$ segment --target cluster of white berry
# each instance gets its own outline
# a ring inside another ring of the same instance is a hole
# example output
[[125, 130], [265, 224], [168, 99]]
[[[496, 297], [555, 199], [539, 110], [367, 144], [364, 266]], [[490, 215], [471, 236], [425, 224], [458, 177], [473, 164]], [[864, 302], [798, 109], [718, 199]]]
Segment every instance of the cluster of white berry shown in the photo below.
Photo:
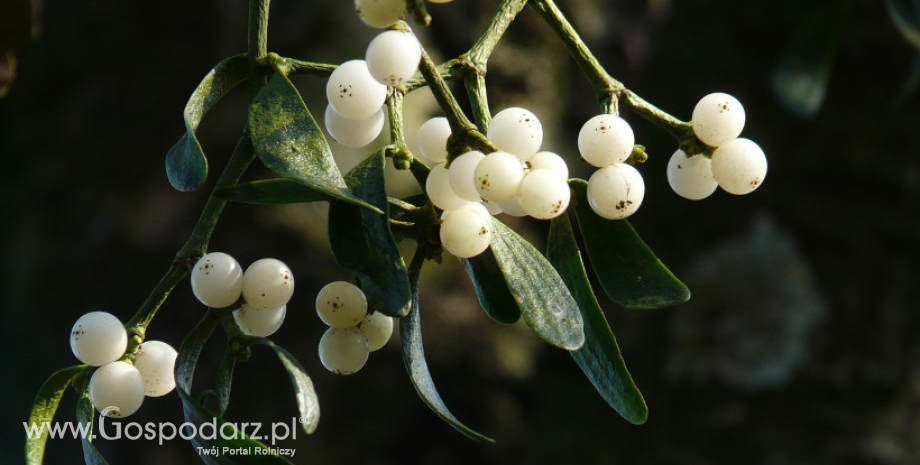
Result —
[[757, 144], [747, 138], [739, 138], [745, 123], [745, 111], [740, 102], [732, 96], [724, 93], [713, 93], [702, 98], [695, 107], [692, 114], [692, 128], [698, 139], [708, 146], [716, 148], [709, 159], [703, 154], [692, 154], [689, 158], [683, 150], [678, 149], [671, 157], [667, 170], [668, 182], [676, 194], [691, 200], [698, 200], [708, 197], [719, 187], [731, 194], [740, 195], [752, 192], [763, 182], [767, 171], [767, 162], [764, 152]]
[[587, 192], [588, 203], [597, 214], [606, 219], [623, 219], [635, 213], [641, 205], [645, 191], [644, 181], [640, 173], [626, 161], [633, 152], [635, 137], [630, 125], [623, 119], [618, 116], [609, 114], [600, 114], [589, 119], [581, 128], [578, 137], [578, 147], [580, 155], [585, 161], [599, 169], [589, 178]]
[[385, 122], [383, 105], [387, 95], [387, 87], [400, 84], [415, 75], [421, 56], [421, 46], [412, 31], [390, 30], [380, 34], [371, 41], [366, 52], [365, 60], [356, 59], [343, 63], [330, 74], [326, 89], [328, 102], [324, 119], [327, 130], [334, 140], [346, 147], [359, 148], [368, 145], [380, 134]]
[[487, 249], [491, 235], [491, 215], [505, 213], [514, 216], [529, 216], [539, 219], [551, 219], [562, 214], [570, 202], [567, 164], [557, 153], [539, 150], [543, 139], [543, 128], [538, 118], [531, 111], [513, 106], [501, 111], [493, 117], [486, 136], [499, 150], [486, 155], [478, 151], [471, 151], [460, 155], [447, 164], [447, 142], [451, 132], [447, 120], [441, 117], [431, 119], [421, 126], [417, 137], [421, 154], [435, 163], [426, 182], [426, 191], [433, 204], [444, 211], [440, 232], [442, 244], [447, 251], [463, 259], [475, 256]]
[[256, 337], [267, 337], [279, 329], [285, 318], [287, 304], [293, 295], [294, 287], [293, 274], [288, 266], [277, 259], [267, 258], [258, 260], [250, 265], [244, 272], [235, 258], [223, 252], [213, 252], [205, 255], [196, 263], [191, 273], [191, 284], [194, 294], [201, 303], [211, 308], [227, 308], [237, 303], [242, 295], [244, 301], [241, 306], [233, 311], [234, 319], [243, 333]]
[[99, 367], [92, 375], [89, 386], [90, 398], [97, 409], [106, 416], [124, 418], [136, 412], [143, 403], [145, 396], [158, 397], [170, 392], [175, 388], [174, 369], [177, 352], [171, 345], [160, 341], [146, 341], [138, 347], [133, 363], [119, 360], [125, 353], [128, 341], [127, 332], [119, 319], [108, 312], [95, 311], [86, 314], [78, 319], [71, 330], [70, 343], [72, 351], [79, 360], [87, 365]]
[[[355, 0], [355, 8], [357, 13], [363, 22], [369, 26], [375, 28], [386, 28], [392, 25], [399, 20], [405, 19], [407, 6], [407, 0]], [[451, 3], [454, 0], [428, 0], [429, 3], [440, 4]]]
[[334, 281], [323, 287], [316, 296], [316, 311], [320, 319], [329, 327], [320, 340], [318, 351], [320, 359], [325, 368], [337, 374], [347, 375], [357, 372], [366, 364], [370, 353], [383, 347], [393, 334], [394, 319], [378, 311], [368, 313], [368, 305], [365, 295], [361, 289], [350, 283], [342, 281]]

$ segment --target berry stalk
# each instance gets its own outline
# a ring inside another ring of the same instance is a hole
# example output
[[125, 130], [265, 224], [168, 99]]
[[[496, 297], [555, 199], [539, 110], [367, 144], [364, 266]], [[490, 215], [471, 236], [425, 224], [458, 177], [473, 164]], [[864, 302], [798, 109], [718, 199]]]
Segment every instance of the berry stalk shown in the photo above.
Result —
[[529, 5], [540, 14], [561, 40], [578, 65], [588, 78], [595, 90], [603, 112], [617, 115], [620, 104], [666, 131], [679, 141], [685, 140], [688, 136], [692, 136], [691, 125], [667, 113], [646, 101], [631, 91], [622, 83], [610, 75], [600, 63], [552, 0], [532, 0]]

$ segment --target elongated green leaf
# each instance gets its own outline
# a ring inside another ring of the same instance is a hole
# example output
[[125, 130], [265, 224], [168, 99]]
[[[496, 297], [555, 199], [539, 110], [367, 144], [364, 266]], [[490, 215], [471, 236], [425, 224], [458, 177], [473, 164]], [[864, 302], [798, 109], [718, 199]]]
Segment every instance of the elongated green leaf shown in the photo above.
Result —
[[779, 59], [772, 75], [772, 86], [775, 94], [786, 107], [801, 117], [812, 118], [822, 106], [826, 96], [828, 80], [841, 38], [848, 23], [849, 14], [853, 1], [817, 2], [810, 14], [804, 17], [790, 38]]
[[310, 435], [315, 431], [320, 417], [319, 402], [310, 378], [300, 363], [292, 354], [282, 347], [267, 339], [261, 338], [253, 342], [264, 345], [273, 350], [288, 373], [291, 380], [300, 414], [298, 421], [305, 432]]
[[[185, 421], [195, 426], [195, 430], [199, 433], [194, 435], [190, 441], [203, 462], [209, 465], [237, 464], [246, 465], [281, 464], [290, 465], [294, 463], [282, 457], [272, 454], [268, 446], [248, 436], [246, 429], [239, 430], [234, 423], [229, 423], [206, 409], [197, 402], [184, 390], [177, 386], [176, 390], [182, 400]], [[254, 433], [261, 439], [271, 439], [272, 431], [266, 431], [264, 427]], [[296, 425], [288, 424], [284, 431], [284, 435], [292, 436], [296, 430]], [[235, 451], [235, 456], [224, 452], [224, 448]], [[283, 436], [280, 427], [277, 432]]]
[[617, 303], [627, 308], [648, 309], [668, 307], [687, 301], [691, 295], [689, 289], [668, 270], [642, 240], [627, 220], [607, 220], [594, 213], [587, 201], [587, 181], [574, 179], [569, 181], [574, 193], [575, 209], [586, 249], [591, 264], [606, 294]]
[[[197, 432], [190, 441], [203, 462], [209, 465], [236, 464], [284, 464], [288, 465], [292, 463], [282, 457], [270, 454], [268, 446], [246, 435], [246, 430], [239, 431], [236, 427], [209, 411], [190, 395], [195, 369], [201, 350], [211, 335], [219, 320], [219, 312], [210, 309], [205, 316], [187, 336], [180, 347], [176, 364], [176, 391], [182, 400], [185, 421], [194, 425]], [[240, 452], [235, 455], [222, 453], [225, 447]], [[296, 425], [291, 425], [287, 432], [295, 435]]]
[[517, 303], [525, 322], [538, 335], [551, 344], [567, 350], [576, 350], [583, 345], [585, 338], [582, 319], [577, 304], [555, 269], [532, 245], [498, 220], [493, 218], [493, 233], [490, 246], [510, 292]]
[[512, 324], [519, 320], [521, 313], [513, 296], [509, 290], [501, 271], [492, 252], [487, 251], [477, 256], [461, 260], [469, 275], [475, 288], [479, 302], [486, 314], [494, 320], [503, 324]]
[[313, 189], [295, 181], [285, 178], [259, 180], [232, 185], [220, 188], [215, 191], [215, 196], [227, 200], [242, 203], [262, 205], [281, 205], [299, 203], [306, 203], [333, 200], [331, 196]]
[[368, 203], [350, 193], [335, 163], [329, 146], [297, 90], [283, 73], [277, 72], [254, 98], [249, 113], [249, 129], [256, 152], [263, 164], [280, 175], [298, 182], [313, 189], [352, 204], [368, 208]]
[[77, 422], [84, 427], [85, 434], [81, 434], [81, 440], [84, 458], [84, 462], [88, 465], [107, 465], [108, 463], [92, 443], [92, 439], [95, 439], [94, 430], [94, 420], [95, 410], [89, 394], [89, 384], [87, 382], [77, 403], [76, 416]]
[[78, 373], [86, 368], [85, 364], [62, 369], [52, 374], [43, 384], [39, 390], [33, 403], [27, 426], [28, 430], [25, 447], [25, 457], [27, 465], [37, 465], [42, 463], [45, 448], [49, 432], [48, 427], [53, 420], [64, 392]]
[[[329, 218], [329, 232], [331, 249], [336, 260], [342, 267], [356, 274], [370, 304], [387, 315], [401, 318], [409, 312], [411, 294], [405, 266], [389, 227], [388, 215], [380, 215], [366, 209], [339, 202], [334, 202], [330, 205]], [[383, 211], [388, 212], [388, 202], [385, 189], [383, 153], [376, 153], [352, 169], [346, 177], [346, 181], [356, 194], [367, 200], [373, 206]]]
[[419, 282], [422, 260], [419, 259], [412, 264], [409, 271], [412, 290], [412, 296], [411, 310], [407, 316], [399, 320], [404, 362], [411, 381], [422, 400], [439, 417], [467, 437], [476, 441], [486, 443], [494, 443], [494, 440], [479, 433], [463, 424], [452, 414], [444, 403], [435, 386], [426, 362], [423, 348], [419, 309]]
[[648, 410], [645, 401], [627, 369], [616, 340], [591, 288], [571, 225], [567, 215], [562, 215], [552, 220], [547, 248], [547, 257], [556, 269], [577, 302], [584, 322], [586, 340], [582, 348], [572, 353], [573, 358], [605, 401], [625, 419], [634, 424], [643, 424], [647, 418]]
[[907, 7], [897, 0], [885, 0], [887, 10], [894, 26], [906, 42], [915, 48], [920, 49], [920, 21], [917, 19], [920, 15], [919, 11], [909, 12]]
[[208, 162], [195, 133], [203, 117], [217, 102], [236, 86], [246, 79], [248, 71], [246, 55], [239, 55], [222, 60], [207, 74], [192, 94], [184, 110], [186, 132], [182, 137], [168, 152], [166, 158], [166, 169], [168, 178], [172, 186], [179, 191], [191, 191], [197, 189], [205, 181], [208, 170]]
[[218, 403], [218, 415], [222, 417], [224, 416], [228, 407], [235, 367], [238, 358], [230, 346], [228, 347], [218, 369], [216, 384], [216, 395]]

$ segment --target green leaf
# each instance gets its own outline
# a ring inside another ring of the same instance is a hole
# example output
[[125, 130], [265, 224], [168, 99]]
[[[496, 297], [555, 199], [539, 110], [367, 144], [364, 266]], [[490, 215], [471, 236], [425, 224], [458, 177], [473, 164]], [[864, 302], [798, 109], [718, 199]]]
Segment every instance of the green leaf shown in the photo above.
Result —
[[[217, 464], [281, 464], [290, 465], [294, 463], [282, 457], [275, 455], [270, 455], [268, 446], [247, 436], [244, 431], [237, 429], [234, 423], [229, 423], [206, 409], [197, 402], [184, 389], [176, 388], [182, 402], [185, 421], [195, 425], [195, 430], [200, 432], [189, 440], [198, 453], [201, 460], [208, 465]], [[202, 450], [215, 450], [222, 451], [225, 447], [245, 453], [235, 455], [223, 454], [205, 454]], [[261, 432], [256, 433], [263, 437], [272, 432], [260, 427]], [[287, 432], [291, 434], [296, 430], [296, 425], [288, 425]], [[211, 431], [217, 431], [216, 435]]]
[[512, 324], [520, 319], [521, 313], [513, 296], [509, 290], [493, 253], [489, 251], [468, 259], [460, 259], [466, 269], [475, 288], [479, 302], [486, 314], [498, 323], [505, 324]]
[[89, 384], [87, 382], [77, 403], [76, 416], [77, 422], [85, 427], [86, 434], [81, 436], [81, 440], [84, 458], [84, 462], [88, 465], [107, 465], [108, 463], [92, 443], [94, 428], [94, 422], [95, 410], [89, 394]]
[[204, 78], [192, 94], [184, 110], [184, 117], [186, 132], [168, 152], [166, 158], [166, 170], [169, 181], [174, 188], [180, 191], [191, 191], [197, 189], [206, 180], [208, 169], [208, 162], [195, 133], [205, 114], [224, 96], [247, 77], [248, 67], [246, 55], [238, 55], [226, 59], [217, 64]]
[[335, 163], [329, 146], [297, 90], [284, 74], [278, 71], [254, 98], [249, 113], [249, 129], [256, 152], [263, 164], [283, 177], [289, 178], [313, 189], [352, 204], [368, 208], [368, 203], [352, 195], [345, 183]]
[[589, 260], [606, 294], [613, 300], [624, 307], [640, 309], [652, 309], [672, 306], [687, 301], [691, 295], [689, 289], [668, 270], [647, 246], [632, 227], [627, 220], [607, 220], [597, 215], [590, 207], [587, 200], [587, 181], [574, 179], [569, 181], [574, 193], [575, 209]]
[[41, 428], [40, 434], [32, 434], [35, 430], [26, 433], [25, 456], [27, 465], [36, 465], [42, 463], [46, 444], [49, 432], [47, 427], [53, 420], [64, 392], [79, 372], [85, 369], [87, 365], [79, 365], [62, 369], [54, 373], [43, 383], [36, 396], [30, 413], [27, 428]]
[[[293, 464], [282, 457], [268, 454], [268, 446], [248, 437], [244, 431], [240, 431], [232, 424], [228, 424], [223, 419], [209, 411], [193, 398], [190, 393], [196, 365], [203, 347], [211, 335], [219, 320], [219, 311], [210, 310], [187, 336], [180, 347], [176, 365], [176, 390], [182, 402], [185, 421], [194, 425], [199, 434], [194, 435], [190, 441], [198, 453], [201, 460], [208, 465], [221, 464]], [[202, 450], [217, 450], [222, 451], [224, 447], [237, 450], [246, 450], [249, 454], [243, 455], [207, 454]], [[288, 431], [293, 435], [297, 425], [293, 425]], [[256, 448], [266, 452], [256, 453]], [[211, 430], [216, 430], [218, 434], [212, 434]], [[206, 434], [200, 434], [203, 429]], [[205, 424], [209, 425], [202, 429]]]
[[813, 11], [800, 22], [783, 51], [773, 72], [772, 85], [774, 92], [782, 103], [790, 110], [802, 117], [812, 118], [822, 106], [826, 96], [828, 80], [841, 38], [848, 23], [849, 12], [853, 3], [849, 0], [843, 1], [825, 2], [814, 7]]
[[252, 342], [267, 346], [273, 350], [288, 373], [293, 386], [300, 415], [298, 420], [305, 432], [310, 435], [315, 431], [320, 417], [319, 402], [310, 378], [298, 360], [289, 352], [268, 339], [260, 338]]
[[227, 200], [242, 203], [262, 205], [281, 205], [322, 201], [328, 201], [334, 198], [322, 192], [318, 191], [292, 180], [284, 178], [260, 180], [232, 185], [220, 188], [215, 191], [215, 196]]
[[920, 49], [920, 21], [917, 19], [920, 15], [920, 11], [914, 11], [912, 15], [906, 7], [896, 0], [885, 0], [887, 10], [893, 24], [904, 40], [909, 44], [915, 48]]
[[[380, 215], [366, 209], [339, 202], [332, 202], [329, 212], [329, 233], [332, 252], [339, 265], [356, 274], [369, 303], [377, 309], [390, 316], [403, 317], [409, 312], [411, 293], [405, 265], [389, 227], [388, 215]], [[381, 211], [388, 212], [388, 201], [385, 189], [383, 154], [378, 152], [356, 166], [346, 177], [346, 181], [352, 190]]]
[[426, 362], [423, 348], [419, 309], [419, 282], [421, 267], [424, 260], [420, 258], [422, 253], [418, 251], [409, 272], [412, 285], [412, 296], [411, 310], [407, 316], [399, 320], [404, 362], [411, 380], [417, 392], [425, 404], [439, 417], [467, 437], [476, 441], [484, 443], [494, 443], [494, 440], [479, 433], [460, 422], [449, 410], [441, 398], [435, 386]]
[[231, 392], [233, 376], [236, 363], [238, 358], [232, 347], [228, 346], [217, 372], [216, 387], [216, 395], [218, 403], [218, 416], [224, 416], [228, 407]]
[[493, 231], [490, 247], [510, 292], [516, 302], [526, 323], [538, 335], [551, 344], [570, 351], [581, 347], [585, 339], [582, 320], [577, 304], [555, 269], [530, 243], [496, 219], [493, 219]]
[[572, 352], [572, 356], [604, 400], [625, 419], [634, 424], [642, 424], [647, 420], [648, 410], [645, 401], [627, 369], [616, 340], [592, 290], [570, 222], [565, 214], [552, 220], [547, 247], [547, 257], [556, 269], [577, 302], [583, 318], [586, 338], [584, 346], [580, 349]]

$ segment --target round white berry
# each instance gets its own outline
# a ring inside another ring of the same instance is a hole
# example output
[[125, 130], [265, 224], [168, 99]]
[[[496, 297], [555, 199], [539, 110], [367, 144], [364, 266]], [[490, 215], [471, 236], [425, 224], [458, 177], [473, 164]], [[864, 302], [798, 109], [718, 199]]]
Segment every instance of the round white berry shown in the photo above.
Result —
[[371, 352], [378, 350], [386, 344], [392, 335], [394, 326], [394, 319], [378, 311], [365, 316], [361, 322], [359, 328], [366, 338]]
[[434, 205], [439, 208], [446, 211], [462, 207], [469, 202], [462, 198], [455, 193], [451, 187], [449, 180], [449, 171], [443, 162], [434, 166], [431, 170], [426, 181], [426, 192], [429, 198]]
[[718, 185], [713, 176], [710, 159], [701, 154], [698, 154], [688, 158], [683, 150], [679, 149], [671, 156], [667, 169], [667, 175], [668, 181], [673, 191], [680, 196], [690, 200], [698, 200], [706, 198], [714, 192]]
[[134, 365], [143, 377], [146, 395], [152, 397], [159, 397], [170, 393], [175, 387], [174, 371], [177, 352], [172, 346], [164, 341], [146, 341], [139, 346], [135, 359]]
[[128, 338], [126, 330], [118, 318], [106, 312], [96, 311], [85, 314], [76, 321], [70, 333], [70, 343], [73, 354], [83, 363], [93, 366], [100, 366], [115, 361], [123, 355], [127, 347]]
[[475, 189], [481, 197], [494, 202], [504, 202], [515, 196], [524, 177], [524, 170], [521, 160], [517, 157], [507, 152], [497, 151], [486, 156], [477, 164], [474, 174]]
[[375, 140], [379, 135], [384, 125], [385, 119], [384, 112], [382, 107], [374, 114], [369, 118], [362, 120], [352, 120], [344, 118], [336, 112], [331, 105], [327, 105], [324, 117], [325, 126], [330, 135], [338, 144], [351, 148], [358, 148], [366, 146]]
[[600, 168], [611, 165], [624, 162], [631, 154], [635, 144], [635, 136], [629, 124], [623, 119], [617, 116], [608, 114], [600, 114], [589, 119], [581, 128], [578, 138], [578, 147], [581, 155], [589, 164]]
[[276, 308], [269, 309], [257, 308], [245, 302], [240, 308], [233, 311], [233, 316], [236, 323], [244, 334], [255, 337], [267, 337], [278, 331], [285, 320], [286, 314], [286, 305]]
[[486, 206], [482, 203], [469, 202], [460, 208], [442, 212], [440, 219], [443, 221], [447, 216], [451, 212], [461, 209], [470, 209], [474, 211], [480, 215], [489, 225], [490, 229], [491, 229], [492, 214]]
[[367, 314], [367, 302], [366, 297], [362, 290], [353, 284], [345, 281], [334, 281], [323, 287], [317, 295], [315, 305], [318, 316], [326, 325], [336, 328], [349, 328], [358, 325]]
[[355, 0], [355, 9], [361, 20], [370, 27], [381, 29], [386, 28], [398, 21], [405, 18], [406, 10], [407, 0]]
[[510, 215], [508, 216], [520, 217], [527, 216], [527, 212], [523, 208], [520, 203], [520, 200], [518, 196], [515, 196], [510, 199], [506, 201], [499, 203], [499, 205], [503, 213]]
[[452, 190], [460, 197], [469, 202], [480, 202], [480, 196], [475, 186], [474, 175], [477, 166], [481, 160], [485, 158], [484, 154], [478, 151], [469, 151], [455, 158], [450, 164], [448, 171], [448, 177]]
[[417, 142], [422, 155], [426, 158], [436, 163], [445, 162], [448, 156], [447, 147], [448, 139], [451, 134], [451, 130], [448, 120], [444, 117], [435, 117], [427, 121], [419, 128], [417, 136]]
[[352, 374], [358, 371], [366, 364], [369, 354], [369, 346], [367, 337], [356, 327], [347, 329], [337, 328], [328, 328], [321, 338], [318, 351], [320, 359], [324, 367], [334, 373], [344, 375]]
[[714, 152], [711, 159], [711, 165], [713, 176], [723, 190], [732, 194], [741, 195], [749, 193], [756, 189], [763, 181], [767, 173], [767, 161], [763, 150], [751, 140], [743, 138], [738, 138], [719, 146]]
[[532, 171], [525, 176], [522, 182], [517, 196], [521, 206], [528, 215], [538, 219], [552, 219], [564, 213], [570, 202], [571, 194], [567, 180], [561, 177], [555, 172], [549, 169], [538, 169]]
[[409, 31], [389, 30], [380, 34], [372, 40], [367, 49], [365, 57], [369, 72], [379, 83], [390, 86], [399, 85], [413, 76], [417, 70], [421, 57], [421, 47], [417, 38]]
[[193, 292], [197, 299], [205, 305], [214, 308], [224, 308], [233, 304], [239, 299], [242, 289], [242, 270], [240, 264], [230, 255], [220, 252], [213, 252], [205, 255], [197, 261], [191, 272], [191, 284]]
[[129, 416], [137, 411], [143, 403], [145, 395], [145, 389], [144, 380], [137, 368], [129, 363], [121, 361], [116, 361], [104, 365], [95, 370], [90, 380], [89, 389], [90, 397], [96, 409], [107, 416], [115, 418], [123, 418]]
[[480, 254], [488, 248], [491, 238], [491, 217], [487, 220], [482, 213], [474, 208], [460, 208], [460, 209], [448, 211], [441, 224], [440, 231], [440, 237], [443, 247], [450, 253], [461, 258], [469, 258]]
[[531, 170], [543, 169], [547, 169], [556, 173], [562, 178], [567, 181], [569, 177], [569, 172], [567, 164], [561, 156], [553, 152], [546, 151], [542, 151], [535, 154], [526, 160], [525, 166]]
[[692, 114], [692, 127], [695, 134], [702, 142], [713, 147], [717, 147], [738, 137], [742, 131], [745, 123], [745, 111], [740, 102], [733, 96], [723, 93], [712, 93], [702, 98], [696, 105]]
[[247, 303], [254, 307], [262, 309], [276, 309], [287, 304], [293, 295], [295, 283], [292, 272], [288, 266], [279, 260], [271, 258], [264, 258], [256, 261], [249, 266], [243, 276], [242, 294]]
[[386, 98], [388, 88], [375, 80], [371, 75], [364, 60], [352, 60], [339, 65], [331, 74], [327, 82], [326, 91], [328, 102], [338, 114], [344, 118], [352, 120], [365, 120], [371, 117], [380, 110]]
[[525, 160], [537, 152], [542, 144], [543, 136], [543, 128], [538, 118], [529, 110], [518, 107], [511, 107], [501, 111], [493, 116], [487, 132], [488, 139], [503, 151], [508, 152], [518, 157], [522, 160]]
[[634, 214], [641, 204], [645, 191], [644, 181], [638, 171], [629, 164], [619, 163], [599, 169], [592, 175], [588, 182], [587, 197], [590, 207], [600, 216], [607, 219], [622, 219]]

